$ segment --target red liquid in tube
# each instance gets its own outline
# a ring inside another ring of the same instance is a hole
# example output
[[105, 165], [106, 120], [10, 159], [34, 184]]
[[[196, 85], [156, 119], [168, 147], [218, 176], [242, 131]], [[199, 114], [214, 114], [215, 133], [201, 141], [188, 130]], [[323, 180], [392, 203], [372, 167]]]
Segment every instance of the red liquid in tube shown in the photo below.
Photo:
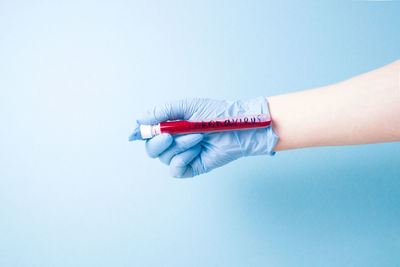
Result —
[[271, 125], [271, 120], [269, 114], [260, 114], [258, 115], [248, 115], [210, 119], [194, 120], [172, 121], [162, 122], [157, 125], [142, 125], [141, 130], [142, 138], [146, 139], [163, 133], [167, 133], [173, 135], [178, 135], [196, 133], [204, 133], [217, 132], [252, 129], [259, 128], [265, 128]]

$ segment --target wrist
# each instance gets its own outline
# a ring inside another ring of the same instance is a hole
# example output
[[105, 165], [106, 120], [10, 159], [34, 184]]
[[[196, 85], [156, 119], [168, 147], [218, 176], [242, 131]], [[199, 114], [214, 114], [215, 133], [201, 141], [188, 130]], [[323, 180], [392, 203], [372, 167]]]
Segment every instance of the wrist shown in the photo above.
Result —
[[[271, 126], [265, 128], [254, 130], [254, 134], [251, 135], [251, 138], [246, 138], [247, 142], [246, 147], [248, 148], [246, 152], [247, 155], [274, 155], [275, 151], [274, 149], [279, 138], [275, 131], [274, 131]], [[269, 108], [267, 99], [264, 97], [258, 97], [243, 103], [247, 114], [266, 114], [270, 120], [271, 116]]]

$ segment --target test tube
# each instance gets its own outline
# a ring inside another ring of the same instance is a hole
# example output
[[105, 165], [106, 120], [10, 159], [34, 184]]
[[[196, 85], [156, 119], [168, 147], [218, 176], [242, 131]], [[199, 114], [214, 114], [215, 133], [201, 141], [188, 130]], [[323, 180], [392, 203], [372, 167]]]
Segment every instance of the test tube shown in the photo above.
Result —
[[148, 139], [160, 134], [165, 133], [173, 135], [179, 135], [195, 133], [205, 133], [229, 131], [263, 128], [270, 126], [271, 120], [269, 114], [259, 114], [257, 115], [244, 115], [211, 119], [191, 120], [182, 120], [161, 122], [161, 123], [154, 125], [140, 125], [140, 134], [143, 139]]

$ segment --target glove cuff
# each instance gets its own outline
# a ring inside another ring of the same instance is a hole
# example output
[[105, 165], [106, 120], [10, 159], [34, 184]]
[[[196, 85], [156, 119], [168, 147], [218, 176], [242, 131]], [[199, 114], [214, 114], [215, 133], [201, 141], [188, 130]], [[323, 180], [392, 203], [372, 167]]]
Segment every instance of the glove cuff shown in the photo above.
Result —
[[[269, 127], [256, 131], [255, 137], [254, 141], [259, 142], [263, 142], [264, 144], [263, 149], [254, 151], [250, 154], [255, 155], [266, 154], [272, 156], [276, 154], [273, 150], [279, 138], [273, 130], [272, 127], [272, 122]], [[246, 112], [248, 112], [248, 115], [261, 114], [267, 114], [270, 119], [272, 119], [269, 111], [269, 107], [266, 98], [261, 96], [246, 102], [247, 107], [246, 108]]]

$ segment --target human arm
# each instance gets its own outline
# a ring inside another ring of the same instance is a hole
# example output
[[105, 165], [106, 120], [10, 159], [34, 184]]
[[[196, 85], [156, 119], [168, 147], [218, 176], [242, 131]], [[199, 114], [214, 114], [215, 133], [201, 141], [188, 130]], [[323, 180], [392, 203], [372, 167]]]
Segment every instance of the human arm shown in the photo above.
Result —
[[267, 98], [272, 119], [273, 128], [279, 137], [274, 151], [320, 146], [352, 145], [400, 141], [400, 60], [383, 67], [336, 84], [310, 90], [275, 96]]
[[[249, 115], [265, 113], [270, 114], [272, 118], [272, 126], [262, 129], [247, 130], [205, 134], [191, 134], [174, 137], [168, 134], [161, 134], [146, 141], [146, 149], [149, 156], [155, 158], [170, 166], [170, 172], [175, 177], [192, 177], [212, 170], [244, 156], [271, 155], [276, 151], [319, 146], [350, 145], [383, 142], [400, 141], [400, 60], [380, 69], [361, 75], [340, 83], [316, 89], [265, 98], [261, 97], [248, 101], [232, 101], [205, 99], [184, 99], [155, 106], [139, 118], [138, 124], [156, 124], [163, 121], [172, 120], [184, 120], [213, 118], [240, 115]], [[138, 132], [138, 126], [132, 135], [130, 140], [137, 140]]]

